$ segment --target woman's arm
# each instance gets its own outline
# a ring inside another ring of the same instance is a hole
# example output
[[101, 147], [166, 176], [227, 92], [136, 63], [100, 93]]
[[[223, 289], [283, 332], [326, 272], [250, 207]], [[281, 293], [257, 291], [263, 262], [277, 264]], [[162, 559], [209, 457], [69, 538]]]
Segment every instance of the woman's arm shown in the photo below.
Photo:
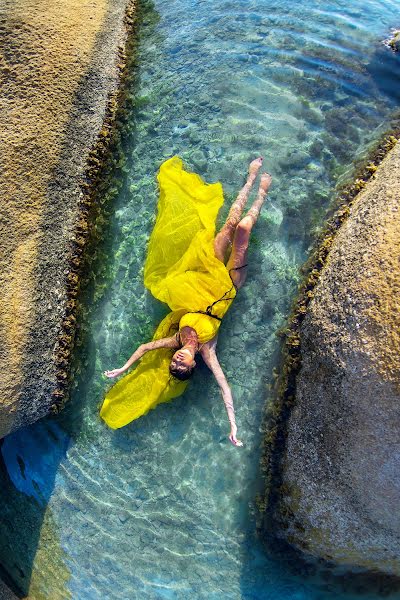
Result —
[[200, 352], [207, 366], [211, 369], [220, 388], [228, 416], [231, 427], [229, 438], [232, 443], [237, 446], [243, 446], [243, 443], [236, 438], [237, 429], [233, 404], [233, 399], [230, 387], [216, 355], [216, 348], [217, 338], [215, 338], [203, 346]]
[[116, 377], [124, 372], [129, 369], [131, 365], [142, 357], [146, 353], [151, 350], [162, 348], [179, 348], [180, 346], [175, 335], [167, 338], [163, 338], [144, 344], [140, 345], [137, 349], [128, 360], [122, 368], [106, 371], [105, 370], [104, 375], [110, 378]]

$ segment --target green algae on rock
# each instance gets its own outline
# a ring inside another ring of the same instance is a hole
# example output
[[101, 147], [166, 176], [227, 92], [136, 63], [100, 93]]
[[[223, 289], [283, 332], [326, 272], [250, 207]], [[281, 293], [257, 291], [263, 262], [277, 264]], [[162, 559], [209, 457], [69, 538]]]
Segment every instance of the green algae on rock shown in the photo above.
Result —
[[[1, 384], [0, 437], [47, 414], [54, 403], [63, 396], [75, 329], [75, 315], [80, 255], [87, 236], [88, 198], [81, 188], [84, 178], [93, 182], [93, 173], [100, 165], [91, 148], [101, 149], [98, 136], [106, 147], [124, 61], [123, 51], [131, 24], [133, 0], [96, 0], [92, 2], [71, 0], [61, 6], [23, 0], [9, 4], [0, 13], [0, 24], [2, 32], [0, 69], [2, 88], [0, 96], [4, 170], [0, 183], [4, 213], [1, 225], [0, 261], [4, 294], [0, 319], [6, 360]], [[81, 250], [71, 252], [71, 244]]]
[[399, 576], [399, 524], [393, 517], [400, 499], [400, 492], [395, 470], [396, 456], [400, 450], [399, 407], [400, 342], [399, 303], [400, 271], [398, 262], [400, 237], [399, 198], [400, 147], [390, 137], [379, 151], [378, 156], [394, 146], [378, 169], [375, 162], [367, 164], [364, 175], [342, 197], [350, 197], [352, 206], [343, 206], [330, 221], [323, 242], [311, 259], [309, 274], [286, 334], [286, 363], [280, 384], [282, 405], [274, 408], [274, 434], [266, 445], [266, 467], [271, 486], [268, 502], [267, 528], [277, 527], [277, 535], [299, 550], [338, 564]]

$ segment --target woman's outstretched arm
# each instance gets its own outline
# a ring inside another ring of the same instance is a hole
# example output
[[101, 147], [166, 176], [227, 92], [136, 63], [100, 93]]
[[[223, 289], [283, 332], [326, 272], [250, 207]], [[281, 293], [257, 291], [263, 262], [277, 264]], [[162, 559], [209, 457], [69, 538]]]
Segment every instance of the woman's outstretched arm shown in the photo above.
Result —
[[104, 372], [104, 375], [110, 378], [116, 377], [124, 372], [129, 369], [131, 365], [142, 357], [146, 353], [151, 350], [162, 348], [179, 348], [180, 346], [175, 335], [171, 337], [158, 339], [145, 344], [140, 345], [124, 365], [124, 366], [118, 369], [110, 370]]
[[220, 388], [221, 392], [228, 416], [231, 427], [229, 438], [232, 443], [237, 446], [243, 446], [243, 443], [236, 438], [237, 429], [233, 404], [233, 399], [230, 387], [216, 355], [216, 348], [217, 338], [215, 338], [203, 346], [200, 352], [205, 362], [213, 373]]

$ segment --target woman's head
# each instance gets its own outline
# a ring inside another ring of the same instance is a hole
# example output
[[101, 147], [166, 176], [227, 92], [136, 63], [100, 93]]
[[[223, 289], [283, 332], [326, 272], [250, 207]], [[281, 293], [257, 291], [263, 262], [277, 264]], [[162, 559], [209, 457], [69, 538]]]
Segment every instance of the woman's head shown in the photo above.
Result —
[[192, 353], [189, 348], [182, 347], [174, 354], [170, 363], [169, 370], [172, 376], [182, 381], [189, 379], [196, 365], [196, 363], [193, 357]]

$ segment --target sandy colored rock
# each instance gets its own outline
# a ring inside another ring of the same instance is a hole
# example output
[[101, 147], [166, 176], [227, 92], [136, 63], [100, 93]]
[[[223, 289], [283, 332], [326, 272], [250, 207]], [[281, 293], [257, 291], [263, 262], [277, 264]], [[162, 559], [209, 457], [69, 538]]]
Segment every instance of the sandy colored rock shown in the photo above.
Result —
[[66, 305], [66, 275], [69, 248], [78, 212], [78, 201], [81, 194], [79, 183], [85, 170], [88, 154], [95, 141], [104, 119], [108, 96], [115, 90], [118, 83], [118, 48], [125, 45], [124, 16], [129, 0], [5, 0], [0, 8], [0, 190], [1, 194], [0, 223], [0, 263], [2, 298], [0, 314], [1, 351], [0, 412], [0, 436], [47, 413], [56, 383], [56, 372], [53, 353]]
[[279, 534], [296, 547], [314, 555], [351, 567], [355, 566], [400, 576], [400, 292], [400, 144], [397, 144], [378, 168], [376, 176], [356, 198], [349, 217], [337, 234], [300, 331], [302, 365], [297, 378], [296, 403], [289, 418], [287, 444], [282, 466], [282, 494], [275, 516], [280, 528]]

